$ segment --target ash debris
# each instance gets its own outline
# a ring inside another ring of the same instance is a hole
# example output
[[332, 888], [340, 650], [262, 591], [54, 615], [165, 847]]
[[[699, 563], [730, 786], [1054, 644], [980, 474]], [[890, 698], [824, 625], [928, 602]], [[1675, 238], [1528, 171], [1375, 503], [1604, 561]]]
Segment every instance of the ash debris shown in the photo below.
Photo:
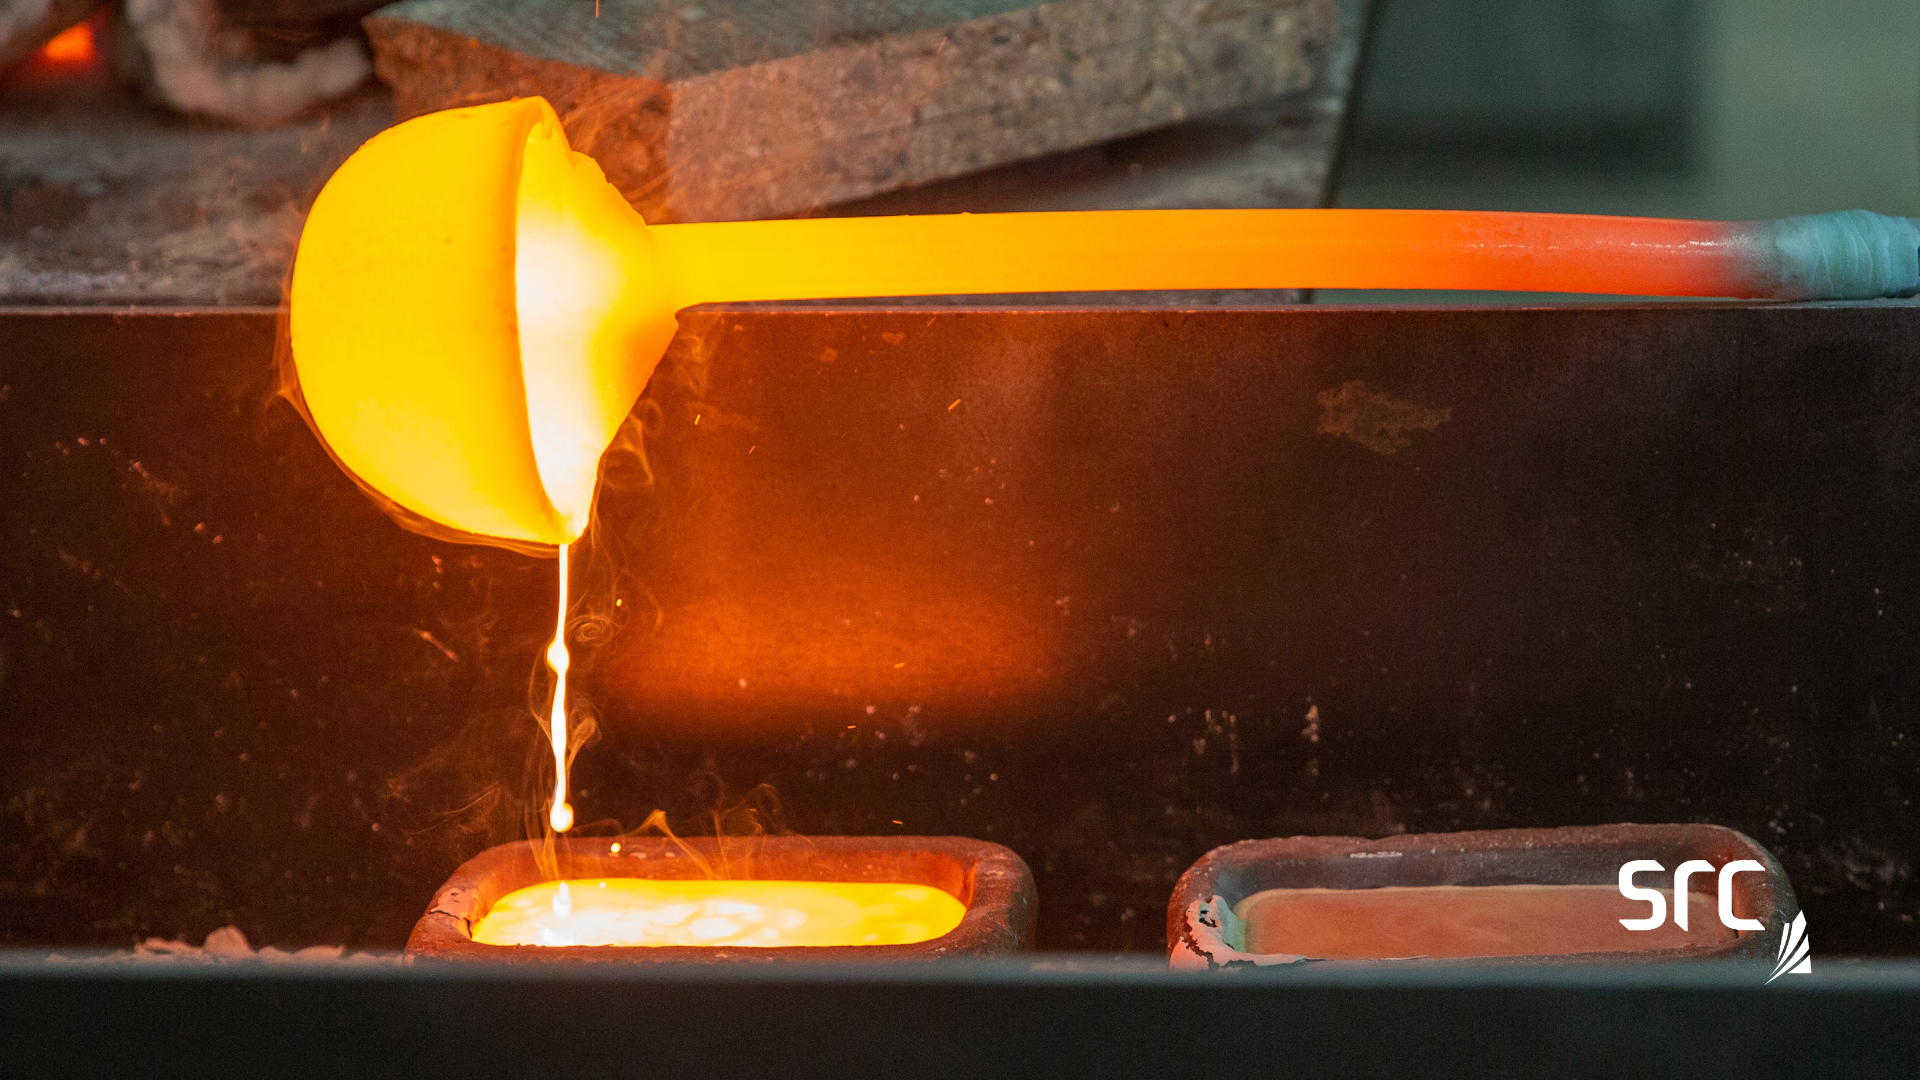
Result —
[[213, 930], [199, 946], [183, 941], [151, 937], [135, 945], [134, 949], [77, 956], [50, 954], [48, 962], [111, 963], [181, 962], [196, 963], [264, 962], [313, 964], [396, 965], [403, 961], [398, 953], [357, 952], [348, 953], [342, 945], [315, 945], [288, 952], [270, 945], [255, 950], [239, 927], [229, 925]]

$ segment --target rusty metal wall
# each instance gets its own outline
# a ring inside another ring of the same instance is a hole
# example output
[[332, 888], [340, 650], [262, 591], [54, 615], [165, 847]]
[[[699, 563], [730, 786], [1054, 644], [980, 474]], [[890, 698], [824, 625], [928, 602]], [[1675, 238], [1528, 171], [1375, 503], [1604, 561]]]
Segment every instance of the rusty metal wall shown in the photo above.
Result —
[[[1824, 953], [1920, 953], [1915, 859], [1920, 657], [1920, 306], [1673, 306], [1519, 310], [744, 310], [695, 312], [643, 405], [646, 454], [613, 463], [599, 541], [575, 566], [586, 604], [574, 655], [601, 736], [578, 757], [580, 821], [631, 827], [658, 806], [695, 831], [703, 813], [773, 784], [785, 826], [805, 833], [963, 834], [1011, 845], [1037, 873], [1043, 948], [1156, 950], [1173, 879], [1211, 846], [1248, 837], [1703, 820], [1744, 830], [1781, 857]], [[541, 799], [534, 671], [550, 624], [553, 563], [403, 533], [361, 496], [272, 389], [272, 314], [11, 313], [0, 329], [0, 943], [121, 945], [146, 934], [193, 937], [231, 921], [261, 944], [399, 945], [437, 883], [482, 845], [518, 837]]]

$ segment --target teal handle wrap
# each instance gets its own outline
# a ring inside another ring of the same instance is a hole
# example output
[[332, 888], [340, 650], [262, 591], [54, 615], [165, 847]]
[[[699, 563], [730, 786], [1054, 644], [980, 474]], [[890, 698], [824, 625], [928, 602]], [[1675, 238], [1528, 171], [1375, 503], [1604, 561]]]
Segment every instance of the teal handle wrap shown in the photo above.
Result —
[[1920, 293], [1920, 220], [1878, 214], [1861, 209], [1753, 223], [1756, 269], [1768, 296], [1784, 299], [1860, 299], [1910, 297]]

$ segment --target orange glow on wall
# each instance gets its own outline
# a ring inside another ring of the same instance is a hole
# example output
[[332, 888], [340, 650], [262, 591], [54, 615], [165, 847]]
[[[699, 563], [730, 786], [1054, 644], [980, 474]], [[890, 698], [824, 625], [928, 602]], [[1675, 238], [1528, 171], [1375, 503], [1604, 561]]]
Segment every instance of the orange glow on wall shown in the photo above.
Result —
[[43, 46], [38, 55], [40, 60], [60, 64], [83, 64], [92, 62], [96, 55], [96, 46], [91, 22], [82, 22], [62, 32]]

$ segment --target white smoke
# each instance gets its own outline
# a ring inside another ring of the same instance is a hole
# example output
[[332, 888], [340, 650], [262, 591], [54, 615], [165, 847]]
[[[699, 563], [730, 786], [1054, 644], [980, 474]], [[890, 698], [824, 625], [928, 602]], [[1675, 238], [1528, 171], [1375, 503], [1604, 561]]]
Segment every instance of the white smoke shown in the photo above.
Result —
[[302, 52], [290, 62], [265, 61], [253, 56], [249, 34], [223, 27], [214, 0], [127, 0], [123, 16], [148, 65], [145, 74], [150, 87], [164, 102], [180, 110], [250, 126], [267, 126], [282, 123], [359, 85], [372, 72], [369, 59], [360, 41], [344, 38]]

